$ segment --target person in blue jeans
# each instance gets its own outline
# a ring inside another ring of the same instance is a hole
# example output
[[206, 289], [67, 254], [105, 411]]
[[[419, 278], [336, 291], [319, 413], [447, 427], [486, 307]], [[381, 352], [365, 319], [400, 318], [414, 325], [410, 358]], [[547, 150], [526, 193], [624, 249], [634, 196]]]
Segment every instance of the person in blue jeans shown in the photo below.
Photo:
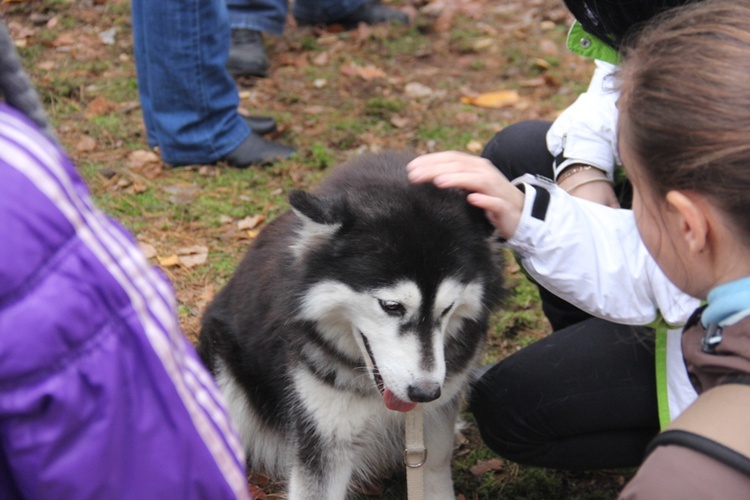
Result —
[[226, 69], [230, 32], [226, 5], [223, 0], [132, 0], [132, 15], [135, 58], [139, 93], [149, 146], [159, 147], [163, 161], [174, 166], [192, 164], [210, 164], [222, 161], [234, 167], [242, 168], [291, 156], [295, 149], [266, 139], [261, 136], [273, 128], [273, 121], [259, 117], [243, 118], [238, 112], [239, 95], [235, 83]]
[[[233, 76], [267, 76], [269, 63], [263, 43], [261, 32], [279, 36], [283, 35], [288, 9], [288, 0], [226, 0], [231, 28], [231, 46], [226, 67]], [[382, 5], [380, 0], [295, 0], [293, 8], [293, 15], [299, 25], [323, 25], [340, 24], [346, 29], [356, 28], [359, 23], [374, 24], [389, 22], [408, 24], [409, 20], [406, 14], [398, 10]]]

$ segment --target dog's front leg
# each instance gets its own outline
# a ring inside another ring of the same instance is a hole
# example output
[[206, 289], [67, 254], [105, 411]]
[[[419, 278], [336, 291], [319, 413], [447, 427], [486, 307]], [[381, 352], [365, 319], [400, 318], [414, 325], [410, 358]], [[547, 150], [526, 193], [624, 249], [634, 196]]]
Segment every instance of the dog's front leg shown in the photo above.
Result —
[[350, 450], [327, 443], [316, 436], [304, 436], [298, 446], [297, 453], [290, 477], [288, 492], [288, 500], [324, 499], [329, 500], [344, 500], [352, 477], [354, 458]]
[[424, 472], [425, 498], [432, 500], [455, 500], [451, 473], [451, 461], [453, 452], [455, 432], [454, 428], [458, 412], [457, 405], [447, 405], [425, 411], [424, 430], [425, 445], [428, 453]]

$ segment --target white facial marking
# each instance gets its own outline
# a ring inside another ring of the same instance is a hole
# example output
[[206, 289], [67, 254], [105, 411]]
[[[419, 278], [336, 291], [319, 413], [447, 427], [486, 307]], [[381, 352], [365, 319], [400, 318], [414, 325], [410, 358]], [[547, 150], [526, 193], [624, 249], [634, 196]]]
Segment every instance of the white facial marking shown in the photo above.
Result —
[[444, 350], [445, 337], [458, 332], [464, 319], [473, 319], [480, 315], [483, 286], [480, 281], [464, 284], [457, 280], [448, 278], [441, 283], [436, 294], [429, 321], [434, 325], [430, 341], [431, 363], [423, 363], [423, 350], [415, 329], [420, 319], [423, 296], [415, 282], [405, 280], [390, 286], [362, 292], [358, 292], [340, 282], [330, 281], [320, 283], [309, 290], [304, 299], [300, 313], [301, 318], [317, 322], [321, 330], [328, 333], [326, 338], [348, 355], [364, 359], [372, 376], [373, 364], [361, 335], [366, 337], [373, 357], [385, 386], [401, 400], [409, 402], [408, 389], [413, 384], [443, 384], [446, 372]]

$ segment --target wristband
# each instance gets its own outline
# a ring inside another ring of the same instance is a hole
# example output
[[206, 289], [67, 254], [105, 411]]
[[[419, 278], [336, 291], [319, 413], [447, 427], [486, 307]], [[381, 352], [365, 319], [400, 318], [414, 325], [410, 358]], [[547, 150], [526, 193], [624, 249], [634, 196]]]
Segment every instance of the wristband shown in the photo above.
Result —
[[599, 182], [605, 182], [609, 184], [613, 184], [610, 180], [606, 178], [600, 178], [595, 178], [587, 179], [577, 183], [567, 189], [563, 188], [567, 193], [571, 193], [577, 188], [590, 183]]
[[577, 164], [579, 165], [574, 165], [567, 168], [560, 174], [556, 180], [558, 184], [578, 173], [591, 170], [597, 168], [590, 165]]

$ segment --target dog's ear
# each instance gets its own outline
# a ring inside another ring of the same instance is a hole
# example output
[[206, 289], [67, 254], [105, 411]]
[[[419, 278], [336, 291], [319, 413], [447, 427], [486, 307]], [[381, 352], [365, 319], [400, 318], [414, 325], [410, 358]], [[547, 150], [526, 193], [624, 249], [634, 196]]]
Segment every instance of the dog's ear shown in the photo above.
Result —
[[346, 222], [350, 217], [350, 212], [344, 196], [324, 196], [314, 195], [304, 191], [294, 190], [289, 193], [289, 201], [293, 210], [303, 223], [299, 233], [299, 238], [292, 248], [296, 257], [300, 258], [309, 251], [319, 247], [329, 241]]
[[289, 193], [289, 201], [291, 206], [297, 214], [303, 216], [313, 222], [318, 224], [331, 225], [341, 225], [347, 220], [349, 212], [346, 200], [343, 196], [326, 196], [314, 195], [304, 191], [294, 190]]

